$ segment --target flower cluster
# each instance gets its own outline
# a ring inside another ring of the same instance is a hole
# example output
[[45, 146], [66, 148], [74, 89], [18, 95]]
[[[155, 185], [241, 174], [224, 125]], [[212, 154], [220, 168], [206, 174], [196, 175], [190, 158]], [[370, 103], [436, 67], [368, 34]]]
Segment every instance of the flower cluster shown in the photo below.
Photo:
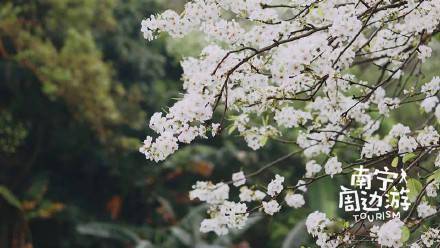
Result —
[[376, 226], [373, 226], [370, 231], [371, 232], [371, 236], [377, 239], [377, 242], [381, 245], [385, 247], [401, 247], [402, 245], [402, 229], [404, 225], [404, 223], [399, 219], [395, 218], [387, 222], [380, 227]]
[[429, 205], [425, 202], [423, 202], [419, 204], [417, 208], [418, 216], [422, 218], [424, 218], [432, 215], [436, 213], [437, 212], [435, 208]]
[[427, 231], [422, 234], [420, 239], [413, 243], [412, 243], [410, 247], [413, 248], [432, 247], [433, 247], [434, 243], [440, 242], [440, 229], [438, 228], [429, 228]]
[[331, 157], [327, 162], [324, 167], [325, 169], [325, 173], [331, 176], [332, 177], [336, 174], [341, 173], [342, 171], [342, 163], [337, 160], [337, 157]]
[[329, 230], [335, 223], [329, 220], [325, 214], [318, 211], [316, 211], [308, 215], [305, 223], [308, 233], [317, 238], [316, 243], [319, 247], [337, 247], [343, 244], [350, 244], [350, 234], [348, 233], [343, 234], [339, 233], [334, 233]]
[[274, 179], [268, 184], [267, 191], [268, 195], [272, 196], [273, 197], [280, 193], [283, 189], [283, 187], [284, 177], [283, 177], [279, 175], [275, 175], [275, 179]]

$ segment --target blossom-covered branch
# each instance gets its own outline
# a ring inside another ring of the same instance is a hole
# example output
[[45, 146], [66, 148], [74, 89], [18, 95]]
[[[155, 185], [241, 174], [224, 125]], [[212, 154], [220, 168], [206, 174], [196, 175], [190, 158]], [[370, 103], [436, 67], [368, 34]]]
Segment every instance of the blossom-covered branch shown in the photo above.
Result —
[[[206, 139], [221, 133], [228, 127], [230, 132], [237, 132], [253, 150], [258, 150], [271, 140], [294, 144], [300, 152], [292, 152], [250, 173], [237, 172], [228, 183], [197, 182], [190, 194], [190, 198], [208, 202], [210, 217], [201, 223], [201, 232], [213, 231], [220, 235], [228, 233], [229, 228], [243, 228], [250, 213], [247, 207], [254, 205], [253, 209], [272, 215], [280, 211], [282, 204], [298, 209], [305, 204], [304, 195], [308, 185], [322, 178], [346, 174], [353, 165], [361, 165], [371, 173], [387, 166], [400, 167], [405, 176], [420, 167], [422, 161], [434, 158], [436, 171], [426, 171], [423, 188], [416, 199], [405, 223], [398, 218], [393, 218], [382, 226], [374, 226], [368, 236], [359, 238], [359, 230], [354, 232], [352, 228], [369, 228], [363, 223], [331, 233], [327, 227], [336, 223], [318, 212], [311, 213], [306, 222], [308, 232], [317, 239], [317, 245], [324, 247], [334, 247], [364, 242], [377, 242], [381, 245], [391, 247], [403, 246], [404, 226], [413, 227], [439, 210], [421, 195], [425, 192], [428, 198], [434, 198], [439, 188], [440, 160], [438, 153], [440, 137], [437, 130], [440, 113], [438, 94], [440, 89], [440, 77], [422, 78], [422, 63], [431, 56], [432, 50], [429, 46], [430, 39], [440, 31], [440, 1], [436, 0], [253, 0], [194, 0], [187, 3], [181, 15], [169, 10], [142, 21], [142, 31], [146, 40], [152, 40], [164, 31], [176, 39], [195, 32], [202, 32], [209, 43], [197, 58], [185, 58], [181, 63], [183, 70], [183, 96], [165, 113], [155, 113], [148, 123], [158, 137], [147, 136], [140, 150], [148, 159], [160, 162], [178, 150], [180, 144], [193, 142], [197, 138]], [[279, 162], [300, 153], [307, 159], [305, 176], [294, 185], [284, 187], [284, 176], [278, 175], [264, 188], [249, 185], [249, 178], [258, 175]], [[420, 106], [426, 117], [419, 127], [411, 127], [398, 122], [386, 131], [382, 124], [392, 113], [407, 105]], [[351, 73], [359, 65], [379, 72], [377, 78], [371, 81], [363, 80]], [[424, 237], [413, 244], [437, 242], [439, 229], [431, 228]], [[338, 154], [337, 147], [343, 147], [357, 156], [357, 161], [342, 161], [343, 154]], [[240, 188], [239, 202], [232, 201], [229, 197], [230, 184]], [[382, 196], [387, 194], [404, 176], [395, 179]], [[295, 140], [283, 139], [295, 130]], [[411, 216], [416, 208], [418, 217]]]

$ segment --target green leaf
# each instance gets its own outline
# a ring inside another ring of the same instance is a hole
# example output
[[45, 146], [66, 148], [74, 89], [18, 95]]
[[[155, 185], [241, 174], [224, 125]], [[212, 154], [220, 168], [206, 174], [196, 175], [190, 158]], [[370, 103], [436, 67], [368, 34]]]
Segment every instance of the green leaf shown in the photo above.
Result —
[[400, 157], [395, 157], [392, 161], [391, 166], [395, 168], [398, 166], [399, 158]]
[[440, 169], [436, 171], [431, 175], [427, 178], [427, 182], [434, 181], [432, 180], [436, 181], [440, 181]]
[[262, 118], [263, 126], [266, 126], [267, 125], [269, 120], [269, 116], [265, 116]]
[[228, 133], [229, 135], [233, 133], [235, 130], [237, 126], [235, 125], [231, 125], [228, 130]]
[[42, 88], [43, 92], [48, 95], [52, 95], [57, 94], [55, 93], [59, 90], [58, 89], [57, 85], [54, 84], [50, 82], [45, 82], [47, 83], [43, 83]]
[[184, 245], [191, 246], [192, 242], [193, 244], [194, 242], [191, 235], [187, 231], [180, 227], [176, 226], [175, 226], [171, 228], [171, 232], [173, 235], [174, 236], [179, 239], [179, 241], [183, 243]]
[[402, 242], [406, 242], [409, 239], [410, 235], [410, 230], [405, 226], [404, 225], [401, 229], [402, 234], [401, 239]]
[[390, 145], [394, 147], [397, 146], [398, 146], [398, 140], [396, 138], [392, 138], [389, 142]]
[[318, 6], [317, 11], [318, 15], [321, 17], [325, 16], [324, 15], [324, 14], [323, 10], [319, 7]]
[[414, 160], [417, 156], [416, 154], [412, 153], [408, 153], [404, 155], [402, 161], [404, 163], [410, 162]]
[[416, 179], [412, 178], [409, 178], [407, 181], [407, 188], [409, 189], [408, 196], [408, 197], [411, 202], [415, 202], [415, 199], [416, 201], [418, 195], [422, 189], [423, 187], [422, 183]]
[[135, 245], [136, 248], [153, 248], [154, 246], [148, 241], [141, 238], [137, 233], [133, 231], [128, 227], [120, 225], [108, 223], [100, 222], [92, 222], [88, 223], [77, 225], [76, 230], [80, 234], [93, 236], [101, 238], [109, 239], [113, 239], [121, 241], [128, 242], [127, 241]]
[[4, 199], [5, 199], [7, 203], [8, 203], [12, 206], [17, 207], [15, 208], [21, 209], [21, 204], [20, 202], [9, 189], [4, 186], [0, 185], [0, 196]]
[[31, 199], [35, 200], [40, 201], [43, 199], [45, 193], [46, 193], [49, 181], [48, 180], [47, 175], [41, 174], [40, 174], [33, 177], [31, 186], [29, 188], [26, 192], [24, 198], [27, 199]]

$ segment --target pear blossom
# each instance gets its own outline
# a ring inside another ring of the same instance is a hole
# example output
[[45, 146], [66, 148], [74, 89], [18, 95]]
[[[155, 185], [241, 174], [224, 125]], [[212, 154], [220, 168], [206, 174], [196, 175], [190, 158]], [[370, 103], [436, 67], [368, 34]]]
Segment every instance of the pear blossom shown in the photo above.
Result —
[[313, 177], [316, 174], [320, 172], [322, 168], [321, 165], [317, 164], [315, 160], [311, 160], [306, 163], [306, 172], [305, 176], [311, 178], [309, 177]]
[[434, 96], [424, 99], [420, 104], [424, 111], [428, 113], [433, 111], [439, 102], [439, 101], [438, 97]]
[[330, 224], [330, 220], [326, 218], [326, 214], [322, 213], [318, 211], [312, 212], [314, 213], [309, 214], [306, 220], [306, 225], [308, 233], [309, 233], [313, 236], [318, 236], [318, 234], [322, 232], [327, 225]]
[[377, 238], [378, 243], [383, 246], [386, 247], [401, 247], [402, 245], [401, 236], [402, 238], [402, 230], [401, 230], [404, 225], [404, 224], [400, 219], [396, 218], [390, 220], [381, 226], [380, 228], [371, 230]]
[[307, 185], [306, 181], [302, 180], [298, 180], [297, 184], [294, 186], [298, 188], [297, 189], [303, 192], [307, 192], [307, 188], [306, 184]]
[[423, 45], [419, 47], [418, 52], [418, 58], [423, 62], [425, 62], [427, 58], [431, 57], [432, 53], [432, 49], [430, 47]]
[[294, 127], [298, 127], [300, 123], [301, 124], [303, 125], [308, 120], [312, 119], [312, 117], [310, 113], [296, 110], [291, 107], [288, 107], [284, 108], [280, 111], [276, 112], [274, 119], [276, 120], [279, 125], [289, 128]]
[[431, 126], [427, 126], [420, 132], [416, 139], [417, 139], [417, 142], [422, 146], [430, 146], [439, 144], [440, 138], [440, 136], [436, 130]]
[[194, 186], [193, 184], [193, 189], [189, 194], [190, 200], [198, 198], [200, 201], [204, 201], [208, 203], [220, 203], [229, 198], [229, 186], [226, 184], [222, 183], [214, 184], [210, 182], [206, 182], [198, 181]]
[[431, 247], [433, 246], [435, 242], [440, 242], [440, 229], [438, 228], [429, 228], [428, 230], [421, 235], [421, 240], [423, 244], [427, 247]]
[[240, 172], [234, 173], [232, 176], [233, 185], [237, 187], [242, 185], [245, 184], [246, 180], [246, 178], [243, 172], [241, 170]]
[[440, 77], [438, 76], [434, 76], [431, 81], [425, 84], [421, 87], [421, 92], [425, 93], [428, 96], [433, 96], [440, 91]]
[[438, 192], [440, 188], [440, 181], [433, 181], [427, 185], [425, 189], [426, 191], [426, 195], [429, 197], [437, 197]]
[[269, 215], [273, 215], [278, 212], [280, 211], [281, 207], [277, 201], [275, 200], [271, 200], [267, 202], [263, 201], [262, 204], [264, 212]]
[[268, 184], [267, 189], [267, 194], [273, 197], [280, 193], [283, 189], [283, 187], [284, 177], [281, 176], [277, 174], [276, 176], [275, 174], [275, 179], [274, 179]]
[[213, 231], [217, 233], [217, 235], [226, 235], [229, 231], [230, 228], [240, 229], [244, 227], [248, 216], [246, 204], [240, 203], [236, 203], [228, 201], [224, 201], [221, 205], [211, 207], [210, 211], [213, 218], [205, 219], [203, 220], [200, 227], [200, 231], [204, 233], [208, 232]]
[[405, 153], [412, 152], [416, 149], [418, 145], [416, 139], [410, 136], [404, 136], [400, 138], [398, 143], [399, 151], [397, 152], [401, 153]]
[[305, 201], [303, 195], [299, 194], [287, 193], [285, 197], [286, 204], [291, 207], [298, 208], [302, 207], [305, 203]]
[[392, 146], [387, 142], [383, 140], [378, 140], [372, 139], [374, 140], [370, 140], [366, 143], [364, 145], [362, 149], [361, 156], [367, 158], [371, 158], [375, 156], [380, 156], [386, 154], [391, 151], [392, 151]]
[[428, 203], [426, 202], [421, 202], [417, 207], [417, 212], [419, 217], [423, 218], [427, 217], [436, 213], [436, 211], [435, 207], [428, 205]]
[[342, 172], [342, 163], [337, 160], [337, 157], [331, 157], [326, 163], [324, 167], [325, 167], [325, 173], [331, 176], [332, 177], [336, 174], [338, 174]]
[[250, 189], [246, 186], [242, 186], [240, 189], [240, 193], [239, 195], [240, 201], [244, 202], [261, 201], [266, 195], [265, 193], [259, 190], [252, 190]]
[[399, 123], [395, 125], [394, 125], [390, 131], [389, 134], [389, 136], [393, 138], [402, 137], [407, 135], [411, 133], [411, 131], [409, 127], [404, 125], [400, 123]]

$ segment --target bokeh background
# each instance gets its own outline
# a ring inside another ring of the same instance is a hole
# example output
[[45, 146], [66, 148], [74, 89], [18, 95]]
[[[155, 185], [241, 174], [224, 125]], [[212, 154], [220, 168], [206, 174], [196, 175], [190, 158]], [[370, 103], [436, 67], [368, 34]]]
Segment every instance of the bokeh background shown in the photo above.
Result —
[[[249, 227], [224, 237], [199, 233], [199, 224], [205, 213], [204, 206], [188, 200], [188, 191], [196, 180], [228, 180], [231, 174], [241, 169], [251, 172], [294, 149], [287, 144], [271, 142], [263, 149], [253, 153], [236, 135], [224, 135], [208, 141], [202, 140], [191, 146], [186, 146], [163, 163], [157, 164], [147, 161], [137, 150], [143, 139], [148, 134], [147, 123], [149, 116], [171, 104], [181, 88], [179, 59], [186, 56], [196, 56], [206, 42], [197, 34], [178, 40], [172, 40], [165, 35], [150, 43], [142, 38], [140, 23], [143, 18], [169, 8], [181, 10], [185, 0], [1, 0], [0, 5], [0, 247], [52, 248], [77, 247], [139, 248], [162, 247], [241, 247], [295, 247], [300, 243], [313, 243], [305, 234], [304, 217], [313, 210], [321, 210], [332, 216], [344, 215], [337, 208], [338, 185], [344, 183], [344, 178], [319, 181], [309, 188], [306, 207], [295, 211], [283, 211], [274, 217], [253, 218]], [[286, 183], [294, 184], [304, 173], [304, 162], [299, 156], [285, 161], [260, 176], [261, 185], [267, 183], [275, 173], [280, 173], [287, 178]], [[432, 59], [426, 63], [427, 79], [439, 69], [438, 43]], [[364, 78], [375, 77], [374, 69], [359, 67], [353, 72]], [[417, 114], [413, 118], [406, 116], [405, 123], [417, 123]], [[387, 126], [402, 120], [398, 112]], [[416, 107], [407, 107], [405, 111], [420, 112]], [[354, 155], [346, 153], [346, 160]]]

